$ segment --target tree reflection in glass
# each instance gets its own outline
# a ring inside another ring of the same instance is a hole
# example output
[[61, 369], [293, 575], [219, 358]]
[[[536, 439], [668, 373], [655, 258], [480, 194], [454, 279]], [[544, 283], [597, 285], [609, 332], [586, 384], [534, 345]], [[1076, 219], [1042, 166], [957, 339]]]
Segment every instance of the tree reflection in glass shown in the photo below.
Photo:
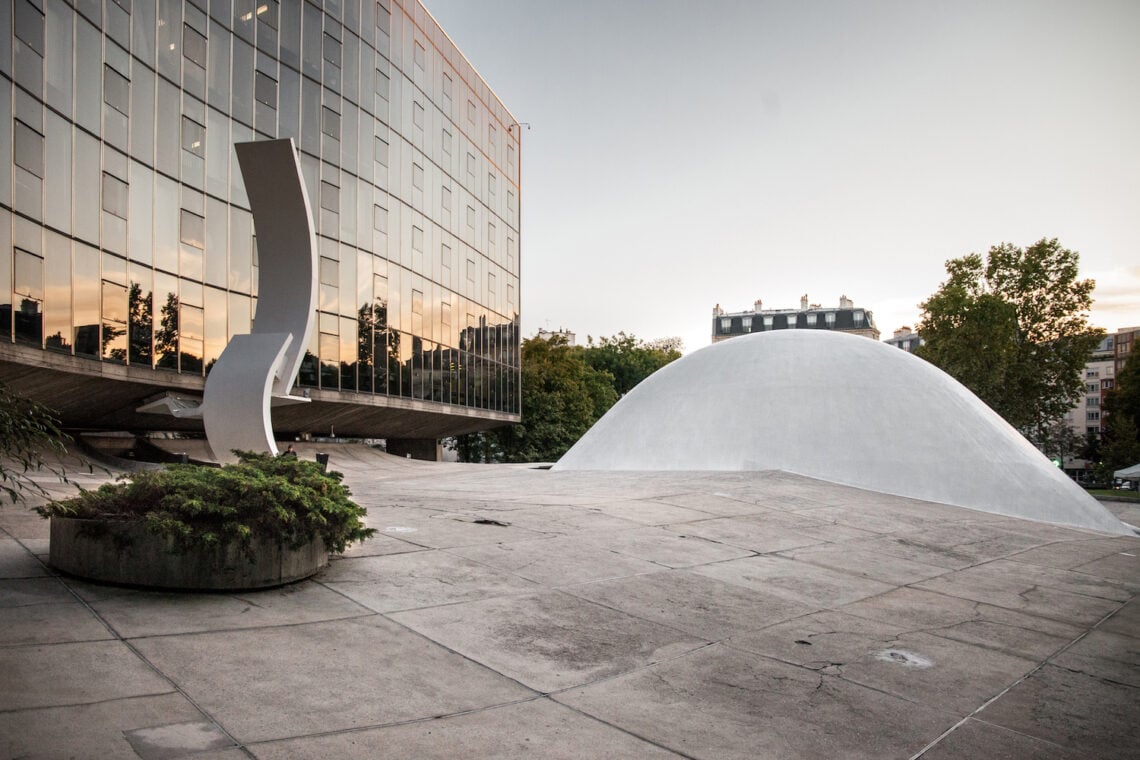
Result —
[[179, 306], [179, 298], [172, 292], [167, 294], [165, 302], [160, 311], [161, 316], [158, 328], [154, 334], [154, 352], [157, 359], [155, 366], [161, 368], [178, 370]]

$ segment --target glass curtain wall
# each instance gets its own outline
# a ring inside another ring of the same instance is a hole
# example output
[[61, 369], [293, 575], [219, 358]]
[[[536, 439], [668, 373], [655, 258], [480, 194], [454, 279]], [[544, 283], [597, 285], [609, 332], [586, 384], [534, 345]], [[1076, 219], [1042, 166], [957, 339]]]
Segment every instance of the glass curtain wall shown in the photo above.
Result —
[[0, 339], [101, 361], [200, 376], [207, 374], [231, 335], [248, 332], [256, 312], [258, 254], [233, 142], [290, 136], [297, 143], [319, 240], [319, 314], [299, 384], [347, 394], [381, 394], [511, 413], [519, 412], [519, 142], [514, 119], [417, 0], [210, 0], [0, 0], [0, 142], [12, 146], [12, 159], [0, 167]]

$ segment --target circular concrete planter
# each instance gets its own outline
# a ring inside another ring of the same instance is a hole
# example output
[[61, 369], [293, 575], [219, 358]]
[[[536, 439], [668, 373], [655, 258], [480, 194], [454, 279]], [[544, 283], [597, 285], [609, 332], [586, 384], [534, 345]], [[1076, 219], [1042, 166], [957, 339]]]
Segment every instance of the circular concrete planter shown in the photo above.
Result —
[[183, 551], [177, 550], [172, 539], [148, 533], [142, 522], [53, 517], [50, 526], [49, 562], [52, 566], [66, 573], [90, 580], [155, 588], [209, 590], [255, 589], [282, 585], [312, 576], [328, 563], [328, 552], [320, 538], [299, 549], [291, 549], [272, 539], [253, 540], [252, 552], [255, 559], [252, 563], [235, 542], [215, 547], [196, 547]]

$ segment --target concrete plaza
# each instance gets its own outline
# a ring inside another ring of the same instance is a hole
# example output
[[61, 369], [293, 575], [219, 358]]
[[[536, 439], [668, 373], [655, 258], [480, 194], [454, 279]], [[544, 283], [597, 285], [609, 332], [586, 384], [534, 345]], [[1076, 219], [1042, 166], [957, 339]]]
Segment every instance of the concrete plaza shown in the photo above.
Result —
[[[22, 506], [0, 506], [0, 758], [483, 758], [1049, 758], [1134, 758], [1140, 747], [1140, 538], [1114, 537], [853, 489], [782, 473], [599, 473], [415, 462], [378, 454], [362, 446], [323, 446], [380, 533], [311, 580], [274, 590], [236, 594], [160, 593], [95, 585], [59, 576], [46, 565], [48, 524]], [[1140, 507], [1109, 504], [1124, 521], [1140, 525]], [[75, 477], [87, 488], [108, 478], [97, 474]], [[69, 488], [44, 481], [57, 494]]]

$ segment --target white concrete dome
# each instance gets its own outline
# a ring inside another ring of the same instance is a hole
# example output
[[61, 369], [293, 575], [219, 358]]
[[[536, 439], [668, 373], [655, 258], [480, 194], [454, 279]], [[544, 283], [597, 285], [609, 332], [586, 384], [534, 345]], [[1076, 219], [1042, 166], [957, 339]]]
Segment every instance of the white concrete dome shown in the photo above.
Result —
[[1133, 532], [1083, 490], [970, 391], [933, 365], [897, 348], [862, 337], [822, 330], [782, 330], [739, 337], [709, 346], [667, 365], [628, 393], [553, 467], [557, 470], [781, 470], [856, 487], [995, 513], [1121, 534]]

